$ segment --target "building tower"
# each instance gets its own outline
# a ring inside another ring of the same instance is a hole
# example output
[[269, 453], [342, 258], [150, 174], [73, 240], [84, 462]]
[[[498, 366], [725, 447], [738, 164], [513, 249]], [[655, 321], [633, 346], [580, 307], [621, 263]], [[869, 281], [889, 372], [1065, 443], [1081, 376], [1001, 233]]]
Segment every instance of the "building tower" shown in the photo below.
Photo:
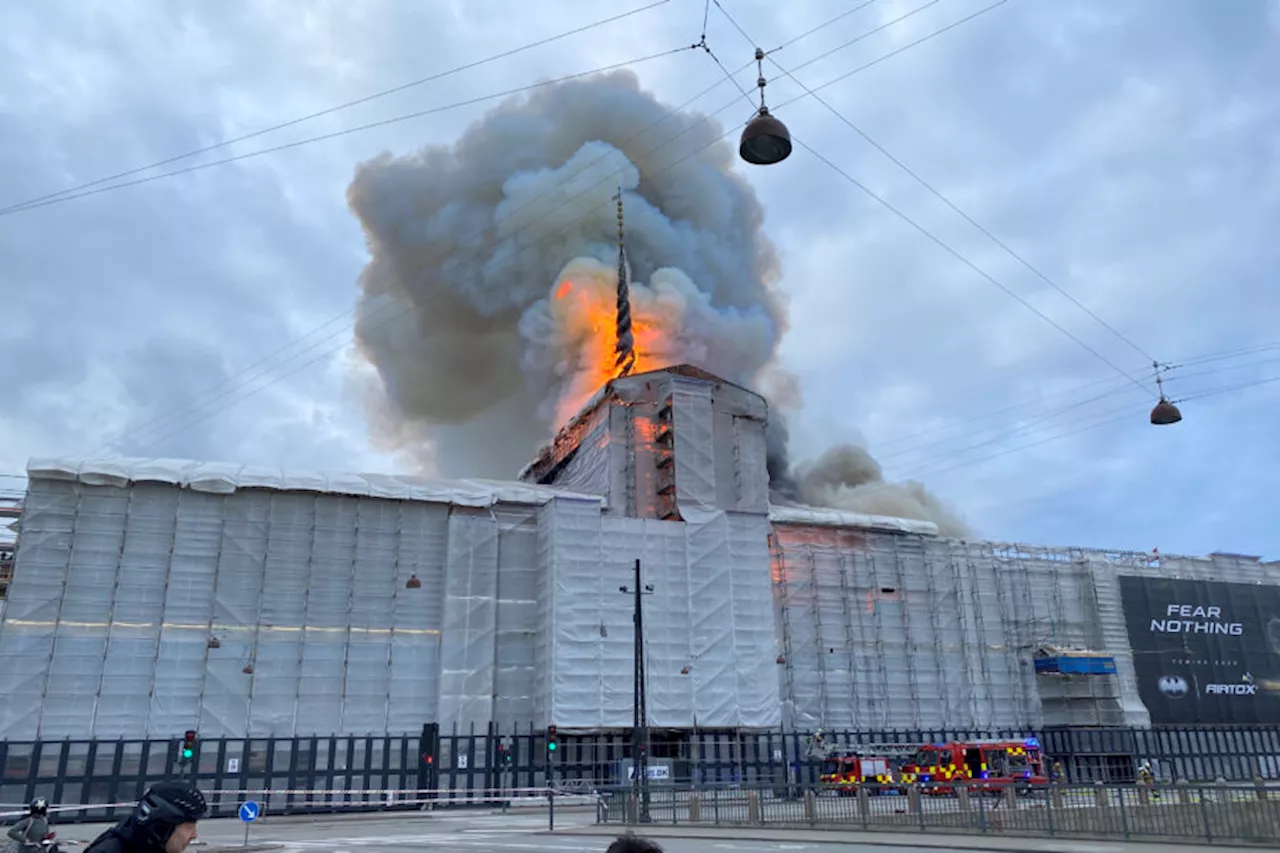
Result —
[[624, 377], [632, 373], [636, 360], [632, 327], [624, 233], [623, 196], [621, 186], [616, 196], [617, 208], [618, 240], [618, 265], [616, 319], [615, 377]]

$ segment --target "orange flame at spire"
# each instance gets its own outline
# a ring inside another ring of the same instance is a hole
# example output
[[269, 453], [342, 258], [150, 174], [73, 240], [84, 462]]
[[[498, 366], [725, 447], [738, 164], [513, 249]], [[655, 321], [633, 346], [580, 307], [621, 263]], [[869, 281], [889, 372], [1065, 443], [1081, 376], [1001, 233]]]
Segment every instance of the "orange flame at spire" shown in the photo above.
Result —
[[[554, 287], [550, 310], [559, 328], [567, 370], [576, 377], [559, 408], [559, 418], [562, 423], [574, 415], [596, 391], [617, 376], [615, 349], [617, 343], [616, 312], [616, 283], [595, 275], [579, 275], [564, 278]], [[632, 325], [636, 359], [633, 374], [654, 370], [673, 364], [668, 355], [673, 350], [674, 330], [664, 327], [658, 315], [636, 299], [633, 303]]]

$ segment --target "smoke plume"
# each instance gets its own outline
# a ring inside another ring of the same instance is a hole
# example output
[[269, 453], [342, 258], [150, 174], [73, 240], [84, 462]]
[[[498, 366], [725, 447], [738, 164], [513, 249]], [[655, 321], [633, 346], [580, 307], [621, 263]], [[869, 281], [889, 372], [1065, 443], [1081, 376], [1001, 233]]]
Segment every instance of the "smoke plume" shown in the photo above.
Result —
[[[785, 303], [774, 288], [780, 272], [775, 250], [763, 233], [763, 213], [752, 189], [734, 170], [735, 156], [719, 124], [694, 113], [673, 113], [645, 91], [628, 71], [547, 86], [501, 105], [468, 128], [456, 144], [397, 157], [386, 153], [358, 167], [347, 201], [363, 226], [371, 258], [361, 276], [355, 340], [382, 380], [367, 400], [375, 443], [411, 454], [421, 466], [445, 476], [510, 477], [611, 375], [618, 228], [612, 198], [621, 190], [624, 203], [638, 372], [687, 361], [744, 386], [786, 387], [774, 359], [786, 325]], [[943, 510], [919, 487], [866, 488], [879, 474], [871, 458], [847, 447], [828, 452], [814, 465], [792, 473], [780, 411], [769, 429], [769, 469], [778, 497], [930, 519]]]

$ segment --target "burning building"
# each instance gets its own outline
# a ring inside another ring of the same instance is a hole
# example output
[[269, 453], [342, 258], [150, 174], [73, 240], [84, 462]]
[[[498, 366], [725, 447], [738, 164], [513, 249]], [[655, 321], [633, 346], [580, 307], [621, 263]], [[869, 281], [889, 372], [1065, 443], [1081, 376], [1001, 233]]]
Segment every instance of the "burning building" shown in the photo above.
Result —
[[[680, 366], [611, 380], [513, 482], [324, 474], [162, 460], [32, 460], [15, 576], [0, 631], [0, 739], [161, 736], [197, 726], [206, 737], [408, 732], [433, 719], [445, 726], [554, 724], [566, 730], [619, 730], [632, 722], [632, 600], [618, 589], [631, 581], [637, 558], [651, 593], [645, 610], [650, 724], [673, 729], [866, 728], [991, 728], [1083, 724], [1147, 725], [1179, 712], [1164, 677], [1189, 672], [1183, 681], [1242, 679], [1233, 669], [1254, 668], [1249, 685], [1271, 678], [1264, 608], [1273, 606], [1278, 566], [1238, 555], [1185, 558], [1006, 545], [941, 537], [932, 523], [770, 503], [765, 434], [767, 407], [762, 397], [694, 367]], [[1248, 659], [1195, 663], [1149, 645], [1143, 610], [1159, 610], [1166, 590], [1219, 601], [1255, 650]], [[1274, 694], [1262, 688], [1254, 695], [1209, 696], [1192, 721], [1272, 721]]]
[[[623, 73], [549, 86], [482, 119], [456, 145], [363, 164], [347, 195], [369, 241], [355, 339], [380, 379], [370, 398], [373, 435], [384, 447], [434, 451], [446, 474], [502, 476], [534, 455], [516, 481], [312, 473], [170, 460], [32, 460], [14, 576], [0, 629], [0, 740], [159, 737], [194, 728], [209, 737], [408, 733], [431, 721], [447, 728], [552, 724], [568, 731], [618, 730], [632, 725], [632, 599], [623, 592], [639, 559], [646, 588], [648, 723], [664, 729], [987, 729], [1074, 725], [1280, 721], [1280, 567], [1246, 556], [1175, 557], [977, 542], [927, 494], [905, 489], [883, 503], [858, 490], [878, 473], [854, 452], [829, 454], [830, 466], [793, 477], [778, 414], [754, 388], [766, 383], [786, 321], [761, 210], [712, 121], [666, 109]], [[1156, 633], [1158, 615], [1184, 606], [1229, 617], [1240, 633]]]

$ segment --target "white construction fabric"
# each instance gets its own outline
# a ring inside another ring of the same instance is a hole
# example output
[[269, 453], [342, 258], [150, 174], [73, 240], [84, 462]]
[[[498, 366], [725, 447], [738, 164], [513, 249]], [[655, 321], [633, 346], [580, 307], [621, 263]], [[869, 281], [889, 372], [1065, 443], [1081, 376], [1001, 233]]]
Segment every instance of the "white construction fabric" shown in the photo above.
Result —
[[682, 509], [711, 509], [719, 506], [716, 477], [716, 448], [714, 440], [714, 421], [710, 390], [704, 383], [695, 383], [672, 379], [672, 402], [677, 500]]
[[548, 672], [538, 706], [545, 721], [573, 729], [625, 728], [633, 722], [634, 600], [618, 588], [634, 589], [634, 560], [641, 559], [643, 585], [653, 585], [653, 593], [644, 595], [648, 715], [650, 725], [668, 727], [770, 728], [781, 722], [776, 677], [772, 671], [773, 646], [768, 575], [759, 569], [767, 558], [765, 519], [736, 517], [715, 510], [684, 524], [647, 520], [603, 517], [591, 506], [560, 499], [541, 510], [549, 583], [542, 599], [543, 644], [538, 657], [540, 669]]
[[[1278, 585], [1280, 565], [1234, 555], [1188, 558], [939, 539], [932, 525], [803, 507], [772, 507], [765, 516], [758, 492], [761, 421], [718, 398], [716, 428], [676, 436], [681, 522], [627, 517], [619, 508], [648, 504], [616, 486], [656, 465], [638, 406], [611, 409], [610, 428], [582, 447], [576, 483], [590, 484], [593, 466], [608, 467], [614, 504], [606, 512], [600, 497], [538, 486], [304, 474], [170, 461], [33, 462], [14, 576], [0, 625], [0, 740], [169, 737], [193, 727], [207, 737], [409, 733], [433, 719], [450, 728], [552, 724], [576, 730], [624, 729], [632, 725], [633, 600], [618, 588], [633, 585], [636, 558], [653, 593], [645, 597], [649, 724], [675, 728], [723, 728], [986, 729], [1049, 725], [1148, 725], [1149, 717], [1138, 693], [1119, 592], [1123, 574]], [[1117, 675], [1065, 678], [1034, 674], [1037, 648], [1076, 648], [1115, 656]], [[673, 412], [706, 413], [707, 398], [682, 387]]]
[[311, 472], [222, 463], [158, 459], [121, 459], [32, 459], [27, 468], [29, 478], [72, 480], [87, 484], [122, 487], [130, 483], [150, 482], [181, 486], [192, 491], [225, 494], [247, 489], [268, 489], [434, 502], [471, 507], [489, 507], [499, 502], [538, 505], [559, 496], [599, 501], [600, 496], [516, 482], [494, 481], [479, 479], [439, 480], [397, 475]]
[[470, 721], [485, 725], [491, 720], [495, 677], [494, 644], [497, 628], [497, 602], [499, 531], [497, 521], [484, 513], [455, 511], [450, 518], [441, 655], [439, 722], [447, 730], [464, 729]]
[[[19, 559], [0, 636], [0, 738], [166, 737], [192, 727], [209, 736], [411, 732], [436, 715], [449, 505], [252, 488], [228, 493], [194, 491], [150, 480], [123, 487], [35, 477], [29, 487]], [[416, 573], [423, 588], [406, 589], [406, 581]]]
[[798, 505], [771, 505], [768, 511], [770, 521], [778, 524], [844, 528], [856, 528], [892, 531], [930, 536], [937, 536], [938, 527], [931, 522], [856, 513], [840, 510]]

